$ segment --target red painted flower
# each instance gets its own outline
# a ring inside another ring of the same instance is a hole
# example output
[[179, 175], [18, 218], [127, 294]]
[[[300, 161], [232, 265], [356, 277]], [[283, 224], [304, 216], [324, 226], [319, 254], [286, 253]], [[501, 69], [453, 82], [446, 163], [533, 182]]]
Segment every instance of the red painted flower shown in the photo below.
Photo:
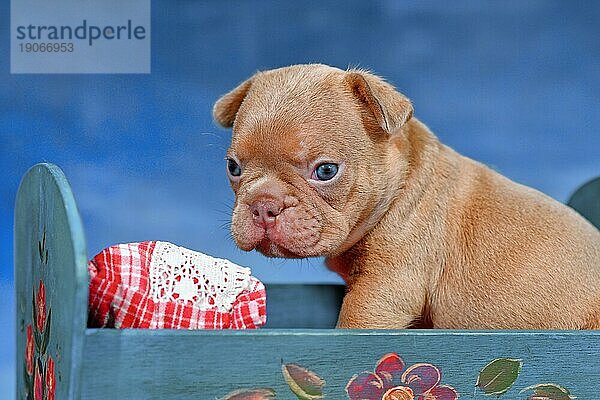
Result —
[[36, 362], [35, 368], [34, 389], [34, 400], [43, 400], [44, 389], [43, 385], [41, 372], [39, 366], [40, 368], [40, 363]]
[[30, 376], [33, 375], [33, 370], [34, 364], [33, 366], [34, 350], [34, 342], [32, 326], [31, 324], [28, 324], [26, 330], [27, 337], [26, 348], [26, 356], [25, 358], [26, 362], [26, 366], [27, 372]]
[[55, 380], [54, 363], [53, 358], [49, 356], [47, 361], [45, 375], [46, 399], [47, 400], [54, 400], [55, 390]]
[[41, 279], [40, 282], [36, 300], [37, 308], [37, 327], [39, 332], [43, 332], [45, 326], [46, 318], [46, 296], [44, 283]]
[[395, 353], [389, 353], [381, 358], [378, 362], [374, 372], [364, 372], [352, 377], [345, 388], [350, 400], [456, 400], [459, 395], [453, 387], [446, 385], [439, 385], [441, 378], [441, 371], [432, 364], [415, 364], [404, 370], [405, 365], [402, 359]]

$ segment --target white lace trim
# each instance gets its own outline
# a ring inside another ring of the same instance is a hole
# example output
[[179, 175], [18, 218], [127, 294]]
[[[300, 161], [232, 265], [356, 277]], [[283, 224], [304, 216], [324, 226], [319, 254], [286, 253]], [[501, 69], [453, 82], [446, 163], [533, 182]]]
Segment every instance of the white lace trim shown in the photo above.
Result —
[[150, 273], [151, 295], [153, 300], [185, 303], [190, 302], [201, 310], [216, 309], [222, 312], [229, 312], [238, 295], [250, 286], [251, 269], [234, 264], [228, 260], [216, 258], [165, 242], [157, 241], [150, 261]]

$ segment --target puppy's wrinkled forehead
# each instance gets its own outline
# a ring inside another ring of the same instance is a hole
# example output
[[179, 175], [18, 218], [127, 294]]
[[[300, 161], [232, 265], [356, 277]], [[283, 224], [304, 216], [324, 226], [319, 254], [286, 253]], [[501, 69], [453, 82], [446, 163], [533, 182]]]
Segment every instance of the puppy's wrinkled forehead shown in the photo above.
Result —
[[301, 68], [286, 68], [261, 73], [254, 77], [252, 85], [237, 114], [234, 125], [231, 149], [241, 158], [259, 156], [263, 159], [285, 159], [297, 164], [303, 164], [309, 155], [310, 149], [309, 136], [314, 138], [314, 133], [319, 133], [325, 141], [327, 134], [324, 124], [330, 123], [339, 105], [339, 74], [327, 68], [309, 71]]

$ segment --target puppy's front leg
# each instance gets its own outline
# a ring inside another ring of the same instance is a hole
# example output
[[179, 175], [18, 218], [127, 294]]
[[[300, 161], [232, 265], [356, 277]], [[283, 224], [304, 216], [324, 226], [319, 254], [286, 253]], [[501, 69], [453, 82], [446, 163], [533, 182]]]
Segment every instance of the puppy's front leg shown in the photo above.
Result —
[[382, 285], [371, 282], [368, 284], [354, 284], [350, 286], [344, 298], [337, 324], [337, 328], [374, 329], [404, 329], [412, 325], [421, 318], [422, 304], [417, 300], [419, 296], [409, 288], [404, 292], [399, 288], [394, 287], [394, 291], [390, 290], [390, 285]]

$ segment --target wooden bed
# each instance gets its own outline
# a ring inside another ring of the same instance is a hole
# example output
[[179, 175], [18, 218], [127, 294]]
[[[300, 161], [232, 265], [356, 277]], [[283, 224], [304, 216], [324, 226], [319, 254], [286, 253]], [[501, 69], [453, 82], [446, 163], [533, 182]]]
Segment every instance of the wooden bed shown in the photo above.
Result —
[[[451, 331], [427, 330], [333, 330], [344, 287], [333, 285], [267, 285], [268, 327], [254, 331], [212, 331], [117, 329], [90, 329], [86, 328], [88, 286], [86, 241], [74, 197], [62, 170], [51, 164], [37, 164], [23, 178], [17, 197], [15, 216], [15, 267], [17, 299], [17, 398], [74, 399], [260, 399], [276, 398], [281, 399], [348, 399], [346, 387], [355, 375], [367, 371], [356, 379], [369, 376], [371, 386], [384, 381], [374, 368], [383, 355], [395, 353], [402, 359], [406, 370], [421, 365], [442, 374], [433, 385], [450, 387], [464, 399], [504, 398], [509, 399], [600, 399], [600, 331]], [[592, 220], [600, 214], [600, 180], [578, 191], [571, 202]], [[381, 399], [384, 388], [389, 399], [411, 399], [406, 389], [403, 397], [394, 397], [387, 386], [370, 397]], [[407, 372], [397, 387], [411, 386], [418, 377]], [[434, 399], [433, 391], [413, 394], [414, 399]]]

